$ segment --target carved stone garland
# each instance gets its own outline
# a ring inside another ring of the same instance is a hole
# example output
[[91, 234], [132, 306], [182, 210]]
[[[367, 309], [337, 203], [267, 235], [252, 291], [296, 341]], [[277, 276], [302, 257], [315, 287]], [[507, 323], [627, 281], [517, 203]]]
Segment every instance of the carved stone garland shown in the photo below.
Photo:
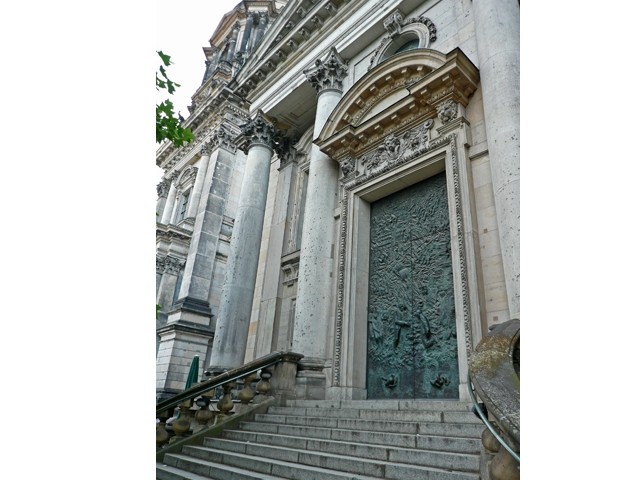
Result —
[[[393, 151], [399, 153], [392, 160], [382, 164], [380, 168], [365, 175], [361, 175], [343, 186], [340, 229], [338, 271], [337, 313], [335, 327], [333, 386], [340, 386], [341, 378], [342, 341], [344, 310], [344, 287], [347, 229], [347, 214], [349, 210], [349, 192], [355, 188], [380, 176], [389, 171], [409, 162], [419, 156], [445, 146], [449, 145], [451, 150], [456, 219], [457, 241], [460, 254], [460, 268], [462, 288], [464, 331], [467, 357], [471, 356], [471, 329], [468, 276], [467, 272], [460, 186], [459, 164], [456, 145], [457, 139], [457, 134], [451, 134], [432, 142], [419, 145], [415, 148], [400, 152], [400, 148], [392, 147]], [[408, 132], [410, 138], [414, 136], [416, 131], [429, 130], [433, 124], [432, 119], [421, 126]], [[394, 140], [393, 144], [397, 145]]]

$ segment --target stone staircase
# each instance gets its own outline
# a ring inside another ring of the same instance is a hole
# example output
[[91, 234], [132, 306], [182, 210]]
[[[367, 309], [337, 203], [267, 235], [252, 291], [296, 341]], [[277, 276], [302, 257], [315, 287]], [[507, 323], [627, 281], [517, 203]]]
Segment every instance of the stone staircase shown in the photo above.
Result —
[[270, 406], [267, 414], [257, 414], [254, 421], [241, 423], [239, 429], [226, 430], [221, 438], [206, 438], [203, 446], [184, 446], [181, 454], [165, 454], [164, 463], [158, 463], [156, 469], [158, 480], [259, 480], [295, 479], [300, 480], [371, 480], [375, 479], [478, 480], [482, 431], [484, 426], [471, 411], [467, 404], [455, 401], [374, 400], [370, 401], [332, 401], [296, 400], [283, 407]]

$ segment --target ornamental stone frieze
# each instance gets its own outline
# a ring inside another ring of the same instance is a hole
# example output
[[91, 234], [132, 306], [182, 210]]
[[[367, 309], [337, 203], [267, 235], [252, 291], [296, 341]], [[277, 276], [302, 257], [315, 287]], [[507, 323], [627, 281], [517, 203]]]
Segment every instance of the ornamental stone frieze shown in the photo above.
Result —
[[241, 133], [238, 139], [239, 147], [246, 155], [251, 146], [258, 145], [263, 145], [283, 155], [282, 151], [284, 136], [276, 127], [273, 121], [268, 118], [260, 109], [253, 119], [241, 127]]
[[417, 153], [429, 147], [431, 139], [431, 130], [434, 124], [434, 119], [428, 119], [427, 121], [401, 135], [397, 135], [393, 134], [386, 137], [382, 143], [373, 151], [363, 156], [360, 161], [364, 168], [366, 173], [373, 171], [388, 164], [415, 157]]
[[347, 62], [340, 57], [335, 47], [331, 47], [329, 54], [325, 60], [316, 59], [314, 67], [303, 71], [309, 81], [316, 90], [318, 94], [325, 90], [333, 89], [342, 92], [343, 86], [343, 80], [346, 76], [348, 72]]

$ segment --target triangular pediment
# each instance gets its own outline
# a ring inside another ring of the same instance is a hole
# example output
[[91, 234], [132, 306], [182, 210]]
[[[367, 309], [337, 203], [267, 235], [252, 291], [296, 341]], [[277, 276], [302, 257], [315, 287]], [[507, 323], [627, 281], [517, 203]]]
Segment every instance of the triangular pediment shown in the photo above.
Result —
[[323, 152], [337, 160], [347, 156], [357, 156], [371, 148], [385, 136], [408, 128], [426, 119], [436, 117], [438, 105], [451, 100], [466, 106], [470, 97], [476, 89], [480, 79], [478, 70], [459, 48], [446, 55], [431, 49], [416, 49], [395, 55], [368, 72], [348, 90], [334, 109], [315, 142]]

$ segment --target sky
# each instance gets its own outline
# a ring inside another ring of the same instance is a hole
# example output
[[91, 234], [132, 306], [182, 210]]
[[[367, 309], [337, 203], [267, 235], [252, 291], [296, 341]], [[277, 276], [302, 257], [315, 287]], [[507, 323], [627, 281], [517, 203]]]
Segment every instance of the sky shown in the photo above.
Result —
[[235, 7], [241, 0], [184, 0], [178, 3], [166, 0], [156, 0], [156, 50], [160, 50], [164, 53], [170, 55], [173, 63], [167, 71], [169, 78], [182, 85], [171, 98], [174, 104], [175, 111], [180, 113], [186, 118], [189, 114], [187, 107], [191, 104], [191, 96], [201, 84], [205, 67], [205, 58], [202, 48], [209, 45], [209, 40], [219, 23], [223, 15]]

